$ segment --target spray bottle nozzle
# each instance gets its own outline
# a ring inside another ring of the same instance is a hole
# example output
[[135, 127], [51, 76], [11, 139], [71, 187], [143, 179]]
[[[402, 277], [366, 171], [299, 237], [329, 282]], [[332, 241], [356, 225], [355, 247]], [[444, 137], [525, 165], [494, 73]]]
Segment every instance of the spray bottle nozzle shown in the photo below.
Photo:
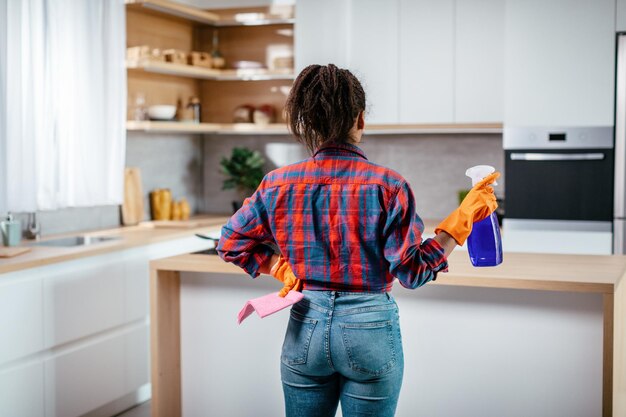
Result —
[[[491, 166], [487, 165], [478, 165], [470, 168], [466, 170], [466, 175], [472, 179], [472, 186], [476, 185], [479, 182], [484, 178], [496, 171], [495, 168]], [[497, 182], [493, 181], [492, 185], [497, 185]]]

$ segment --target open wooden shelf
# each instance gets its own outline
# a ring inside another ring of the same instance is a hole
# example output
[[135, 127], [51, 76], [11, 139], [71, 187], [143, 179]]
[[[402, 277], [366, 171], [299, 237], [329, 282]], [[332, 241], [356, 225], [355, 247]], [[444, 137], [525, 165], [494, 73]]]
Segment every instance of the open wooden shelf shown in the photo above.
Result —
[[[287, 126], [283, 123], [277, 123], [265, 125], [261, 125], [250, 123], [229, 124], [207, 123], [195, 123], [168, 121], [127, 121], [127, 131], [138, 131], [152, 133], [174, 133], [207, 134], [248, 135], [288, 134]], [[493, 123], [491, 124], [440, 124], [386, 125], [366, 125], [365, 135], [440, 134], [502, 134], [502, 124]]]
[[207, 25], [217, 27], [250, 26], [293, 24], [296, 18], [259, 12], [253, 13], [229, 14], [224, 16], [170, 0], [125, 0], [127, 7], [139, 9], [140, 8], [146, 9], [166, 15], [173, 16]]
[[127, 131], [138, 131], [152, 133], [178, 133], [201, 134], [253, 134], [257, 135], [270, 134], [288, 134], [286, 124], [279, 123], [263, 125], [250, 123], [222, 124], [214, 123], [199, 123], [168, 121], [127, 121]]
[[219, 21], [219, 17], [217, 14], [205, 11], [195, 7], [168, 0], [125, 0], [126, 6], [132, 8], [143, 8], [162, 13], [166, 15], [173, 16], [208, 25], [214, 25]]
[[232, 81], [236, 80], [243, 81], [276, 80], [292, 80], [295, 78], [293, 70], [279, 70], [255, 69], [221, 70], [202, 67], [145, 59], [134, 61], [127, 61], [126, 65], [128, 69], [176, 76], [210, 80], [227, 81]]

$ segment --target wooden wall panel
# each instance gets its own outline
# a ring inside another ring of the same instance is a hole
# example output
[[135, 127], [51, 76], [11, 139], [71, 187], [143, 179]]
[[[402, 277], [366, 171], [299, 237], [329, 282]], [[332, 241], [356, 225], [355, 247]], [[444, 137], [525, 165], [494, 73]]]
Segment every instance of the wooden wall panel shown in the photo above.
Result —
[[[266, 59], [267, 47], [270, 45], [289, 45], [293, 48], [293, 36], [282, 36], [278, 31], [288, 29], [293, 31], [293, 25], [287, 24], [285, 25], [254, 26], [226, 27], [217, 28], [219, 35], [219, 49], [225, 59], [227, 68], [232, 68], [232, 63], [239, 60], [256, 61], [266, 65]], [[195, 46], [200, 50], [210, 52], [212, 48], [212, 44], [213, 28], [204, 27], [198, 29], [197, 45]]]
[[192, 118], [184, 108], [187, 104], [191, 96], [200, 97], [200, 81], [195, 79], [156, 74], [139, 71], [130, 70], [128, 73], [128, 101], [127, 112], [128, 120], [132, 120], [135, 106], [135, 100], [138, 93], [143, 93], [146, 101], [146, 106], [161, 104], [180, 105], [179, 112], [179, 117], [188, 118]]
[[259, 106], [263, 104], [271, 104], [275, 109], [278, 122], [284, 121], [282, 112], [292, 81], [288, 80], [279, 80], [275, 81], [203, 81], [201, 93], [202, 107], [202, 118], [203, 122], [222, 123], [233, 123], [232, 115], [235, 108], [244, 104]]
[[194, 36], [194, 24], [191, 22], [142, 10], [140, 11], [127, 8], [126, 22], [127, 38], [127, 47], [145, 45], [163, 49], [173, 48], [188, 51], [192, 49]]

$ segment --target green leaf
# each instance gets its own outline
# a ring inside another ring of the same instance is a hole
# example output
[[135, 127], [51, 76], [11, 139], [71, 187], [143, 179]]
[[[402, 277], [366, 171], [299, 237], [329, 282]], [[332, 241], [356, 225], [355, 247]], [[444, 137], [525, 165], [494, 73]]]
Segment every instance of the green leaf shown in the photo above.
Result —
[[248, 191], [252, 192], [256, 189], [264, 177], [263, 168], [265, 161], [260, 152], [251, 150], [244, 147], [234, 147], [230, 158], [222, 157], [220, 161], [220, 173], [225, 176], [222, 189], [229, 189], [236, 188], [243, 192]]

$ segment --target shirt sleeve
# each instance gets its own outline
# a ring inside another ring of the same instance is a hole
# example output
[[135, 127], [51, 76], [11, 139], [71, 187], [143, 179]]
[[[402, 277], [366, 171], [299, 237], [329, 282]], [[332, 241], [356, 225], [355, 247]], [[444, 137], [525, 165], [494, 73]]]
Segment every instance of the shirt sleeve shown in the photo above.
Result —
[[433, 239], [422, 240], [424, 225], [422, 221], [415, 211], [415, 200], [412, 192], [406, 181], [398, 190], [395, 196], [390, 201], [387, 213], [387, 218], [384, 228], [384, 255], [389, 264], [390, 273], [397, 278], [404, 288], [415, 289], [436, 278], [438, 272], [447, 272], [448, 264], [442, 247]]
[[216, 248], [218, 254], [224, 261], [232, 263], [242, 268], [247, 273], [254, 278], [259, 275], [259, 268], [268, 261], [275, 252], [270, 245], [275, 245], [273, 236], [269, 228], [267, 213], [258, 189], [251, 197], [245, 200], [242, 207], [233, 215], [222, 229], [220, 240]]

